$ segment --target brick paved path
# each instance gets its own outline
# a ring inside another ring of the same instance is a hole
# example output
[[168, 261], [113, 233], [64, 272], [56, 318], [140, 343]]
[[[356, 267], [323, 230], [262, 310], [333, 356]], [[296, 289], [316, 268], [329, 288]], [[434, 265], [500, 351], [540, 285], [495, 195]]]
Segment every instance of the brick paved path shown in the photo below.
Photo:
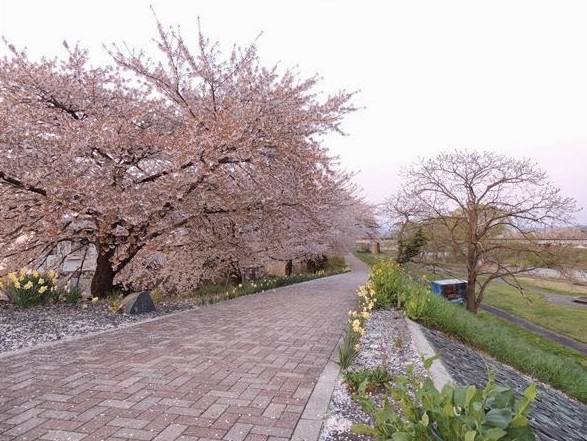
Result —
[[142, 323], [126, 328], [0, 357], [0, 441], [17, 440], [87, 441], [102, 440], [218, 440], [277, 441], [291, 438], [318, 380], [344, 330], [348, 310], [355, 306], [355, 289], [367, 279], [367, 267], [354, 258], [348, 257], [353, 272], [236, 299]]

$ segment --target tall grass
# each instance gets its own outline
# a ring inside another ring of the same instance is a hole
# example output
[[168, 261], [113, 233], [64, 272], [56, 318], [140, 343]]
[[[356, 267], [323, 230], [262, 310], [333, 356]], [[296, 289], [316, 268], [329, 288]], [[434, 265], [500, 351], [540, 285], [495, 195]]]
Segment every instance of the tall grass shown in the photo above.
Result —
[[357, 357], [359, 353], [359, 347], [361, 338], [360, 334], [353, 331], [352, 327], [348, 325], [341, 343], [338, 348], [339, 360], [339, 364], [342, 370], [347, 370], [353, 363]]
[[587, 358], [569, 351], [565, 354], [556, 353], [549, 349], [549, 345], [542, 345], [535, 340], [531, 342], [512, 326], [501, 326], [494, 319], [487, 315], [474, 315], [438, 296], [433, 296], [418, 321], [428, 327], [440, 330], [456, 337], [460, 341], [485, 352], [497, 359], [531, 376], [560, 390], [582, 402], [587, 404]]

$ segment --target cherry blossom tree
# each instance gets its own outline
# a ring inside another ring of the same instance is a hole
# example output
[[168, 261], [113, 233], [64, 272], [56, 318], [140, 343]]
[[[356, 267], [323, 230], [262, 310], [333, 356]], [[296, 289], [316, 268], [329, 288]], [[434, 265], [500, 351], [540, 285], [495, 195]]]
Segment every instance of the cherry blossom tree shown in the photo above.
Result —
[[115, 65], [92, 67], [87, 50], [66, 46], [68, 58], [33, 60], [6, 42], [11, 54], [0, 61], [0, 205], [0, 258], [7, 269], [41, 262], [58, 243], [67, 241], [96, 247], [97, 260], [91, 288], [93, 296], [105, 296], [117, 283], [135, 287], [167, 280], [181, 289], [198, 284], [213, 268], [240, 271], [245, 266], [264, 263], [277, 249], [280, 258], [324, 252], [326, 242], [334, 243], [338, 233], [349, 230], [340, 219], [342, 212], [360, 213], [365, 206], [352, 190], [350, 176], [341, 171], [322, 143], [326, 133], [342, 133], [340, 125], [345, 115], [355, 110], [350, 103], [353, 93], [342, 92], [321, 99], [316, 91], [319, 78], [300, 79], [294, 71], [262, 67], [255, 45], [235, 50], [226, 58], [201, 32], [193, 51], [174, 28], [166, 29], [157, 21], [158, 62], [141, 52], [109, 47]]

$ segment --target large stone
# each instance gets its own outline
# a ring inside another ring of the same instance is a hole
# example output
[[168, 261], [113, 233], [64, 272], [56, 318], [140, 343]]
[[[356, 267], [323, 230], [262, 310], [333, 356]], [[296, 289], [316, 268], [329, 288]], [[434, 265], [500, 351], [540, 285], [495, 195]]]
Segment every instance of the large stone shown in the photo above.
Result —
[[153, 302], [149, 291], [146, 291], [138, 293], [131, 294], [123, 298], [120, 309], [122, 313], [134, 315], [137, 314], [152, 312], [156, 310], [155, 306]]

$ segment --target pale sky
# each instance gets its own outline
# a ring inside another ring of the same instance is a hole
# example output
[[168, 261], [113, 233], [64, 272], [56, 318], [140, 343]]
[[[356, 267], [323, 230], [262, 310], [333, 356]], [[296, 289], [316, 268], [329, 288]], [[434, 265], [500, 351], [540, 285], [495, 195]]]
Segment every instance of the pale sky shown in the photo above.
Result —
[[[357, 171], [356, 181], [368, 202], [380, 203], [399, 186], [398, 169], [418, 159], [457, 149], [490, 150], [517, 158], [532, 158], [566, 196], [574, 197], [582, 208], [587, 206], [587, 1], [510, 1], [272, 0], [0, 0], [0, 34], [19, 47], [28, 47], [30, 56], [63, 56], [62, 41], [81, 42], [97, 60], [107, 60], [101, 43], [122, 42], [149, 50], [156, 30], [150, 4], [164, 25], [180, 25], [184, 36], [195, 35], [199, 16], [203, 32], [228, 52], [234, 44], [244, 46], [256, 41], [262, 64], [269, 66], [278, 63], [284, 68], [295, 67], [303, 78], [317, 74], [322, 77], [318, 90], [326, 95], [340, 90], [358, 91], [353, 104], [365, 108], [349, 116], [342, 126], [349, 136], [328, 138], [327, 145], [346, 170]], [[587, 208], [578, 213], [577, 221], [587, 225]], [[7, 53], [2, 45], [0, 55]]]

